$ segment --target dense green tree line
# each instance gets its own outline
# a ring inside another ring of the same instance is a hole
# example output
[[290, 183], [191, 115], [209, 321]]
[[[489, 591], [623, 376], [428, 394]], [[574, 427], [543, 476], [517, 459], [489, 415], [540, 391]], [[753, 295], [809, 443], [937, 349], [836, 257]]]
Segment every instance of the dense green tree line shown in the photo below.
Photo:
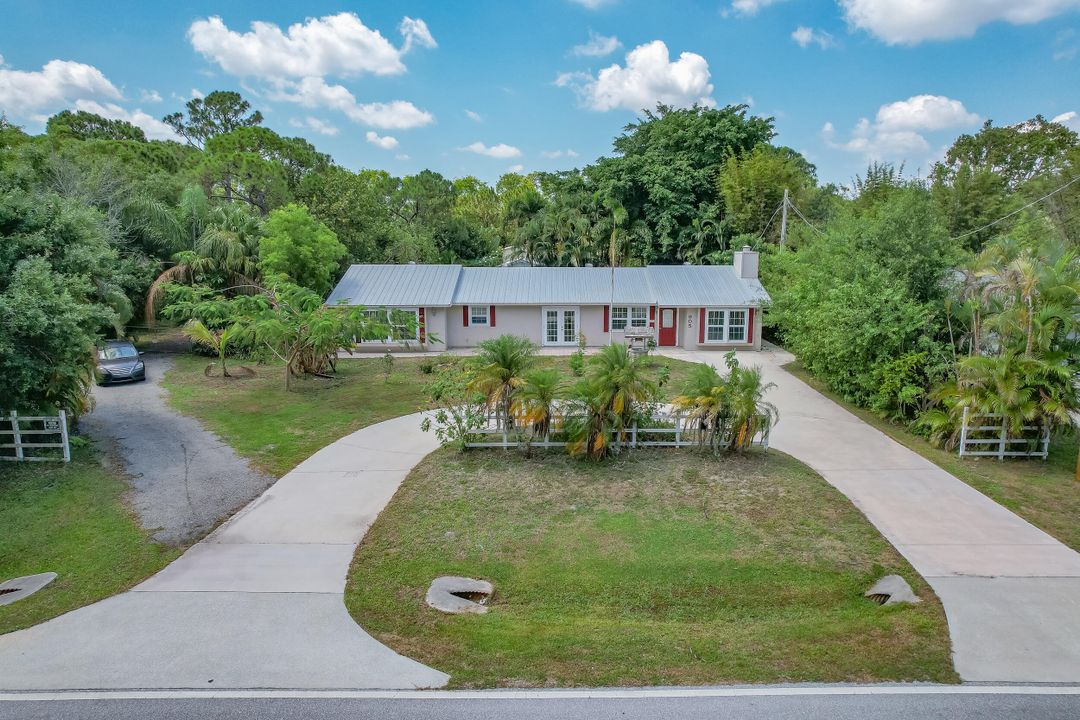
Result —
[[[965, 389], [974, 385], [980, 358], [1020, 357], [1028, 372], [1034, 360], [1071, 368], [1076, 300], [1070, 294], [1080, 222], [1080, 182], [1052, 193], [1080, 173], [1077, 134], [1041, 118], [961, 136], [924, 181], [905, 177], [902, 167], [874, 164], [846, 188], [818, 183], [815, 167], [797, 152], [776, 144], [772, 118], [751, 115], [746, 106], [647, 109], [614, 139], [612, 153], [573, 171], [505, 175], [493, 186], [472, 177], [451, 179], [429, 170], [401, 178], [377, 169], [345, 169], [304, 139], [284, 137], [263, 126], [261, 113], [235, 92], [217, 91], [164, 118], [182, 141], [150, 141], [132, 124], [68, 110], [50, 119], [43, 134], [32, 136], [0, 119], [0, 371], [4, 378], [0, 407], [30, 408], [59, 403], [75, 411], [82, 405], [95, 341], [158, 316], [177, 284], [224, 300], [263, 288], [295, 286], [323, 295], [350, 262], [421, 262], [500, 263], [508, 256], [548, 265], [730, 262], [732, 247], [749, 244], [762, 250], [764, 279], [775, 300], [767, 319], [772, 336], [793, 349], [808, 369], [846, 397], [938, 433]], [[794, 207], [785, 248], [780, 252], [778, 209], [786, 189]], [[214, 334], [230, 326], [226, 319], [198, 318]], [[1019, 395], [1048, 397], [1047, 387], [1023, 387]], [[1047, 262], [1062, 270], [1052, 278], [1040, 270]]]

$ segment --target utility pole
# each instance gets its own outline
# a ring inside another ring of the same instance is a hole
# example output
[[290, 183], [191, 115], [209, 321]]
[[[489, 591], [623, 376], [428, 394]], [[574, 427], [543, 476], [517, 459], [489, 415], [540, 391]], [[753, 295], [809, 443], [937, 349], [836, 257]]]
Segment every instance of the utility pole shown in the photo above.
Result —
[[786, 240], [788, 216], [789, 194], [789, 190], [785, 187], [782, 204], [782, 215], [779, 248], [781, 253], [783, 251]]

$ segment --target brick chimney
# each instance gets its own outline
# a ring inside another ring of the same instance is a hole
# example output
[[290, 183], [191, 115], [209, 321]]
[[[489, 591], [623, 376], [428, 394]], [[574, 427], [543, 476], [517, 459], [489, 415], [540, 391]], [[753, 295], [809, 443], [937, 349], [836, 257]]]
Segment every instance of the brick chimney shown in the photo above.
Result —
[[759, 259], [759, 253], [751, 249], [749, 245], [744, 245], [742, 249], [733, 253], [733, 266], [737, 276], [743, 279], [758, 279]]

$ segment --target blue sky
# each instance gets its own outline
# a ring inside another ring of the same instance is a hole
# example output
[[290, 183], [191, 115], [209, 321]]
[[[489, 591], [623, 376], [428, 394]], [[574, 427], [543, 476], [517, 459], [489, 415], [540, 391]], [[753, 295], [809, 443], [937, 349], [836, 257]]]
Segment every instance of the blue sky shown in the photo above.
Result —
[[579, 166], [609, 152], [612, 139], [642, 106], [663, 99], [675, 104], [747, 102], [756, 114], [775, 116], [779, 142], [798, 149], [818, 166], [821, 180], [845, 183], [871, 159], [905, 161], [910, 175], [924, 171], [958, 133], [976, 130], [984, 119], [1007, 125], [1040, 113], [1080, 130], [1080, 0], [725, 0], [721, 2], [646, 2], [639, 0], [546, 0], [534, 2], [321, 2], [291, 3], [255, 2], [111, 2], [106, 11], [90, 2], [3, 2], [4, 29], [0, 34], [0, 111], [30, 131], [40, 131], [44, 117], [70, 106], [134, 120], [154, 136], [165, 132], [158, 120], [196, 92], [237, 88], [264, 112], [266, 125], [283, 134], [304, 136], [348, 168], [374, 167], [405, 175], [429, 167], [452, 177], [473, 174], [491, 182], [508, 170], [555, 170]]

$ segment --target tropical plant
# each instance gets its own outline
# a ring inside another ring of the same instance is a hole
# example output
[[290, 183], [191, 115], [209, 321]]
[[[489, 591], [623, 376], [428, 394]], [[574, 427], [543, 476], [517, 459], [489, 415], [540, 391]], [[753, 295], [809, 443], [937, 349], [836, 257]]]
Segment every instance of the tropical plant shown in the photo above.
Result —
[[764, 400], [765, 393], [774, 388], [776, 384], [764, 381], [759, 367], [742, 368], [732, 355], [729, 361], [730, 372], [726, 384], [726, 401], [730, 409], [732, 436], [731, 449], [737, 453], [749, 449], [756, 435], [762, 431], [769, 430], [779, 419], [777, 408], [771, 403]]
[[1022, 437], [1026, 425], [1053, 427], [1072, 425], [1072, 414], [1080, 410], [1080, 402], [1075, 387], [1075, 376], [1079, 368], [1062, 353], [1052, 352], [1032, 358], [1013, 348], [998, 355], [965, 357], [959, 361], [957, 379], [945, 384], [936, 390], [935, 397], [941, 404], [923, 415], [920, 423], [931, 432], [931, 438], [949, 447], [954, 446], [962, 426], [964, 410], [977, 415], [995, 414], [1004, 417], [1010, 437]]
[[558, 371], [553, 368], [530, 370], [524, 376], [522, 384], [516, 390], [511, 408], [511, 413], [519, 424], [530, 428], [534, 436], [542, 438], [547, 437], [551, 429], [555, 411], [555, 404], [563, 395], [562, 381]]
[[656, 398], [658, 389], [656, 383], [649, 375], [654, 369], [653, 363], [644, 356], [632, 353], [625, 343], [615, 343], [603, 347], [590, 358], [589, 393], [598, 395], [614, 418], [616, 427], [620, 432], [630, 425], [638, 406]]
[[719, 453], [724, 447], [724, 441], [728, 434], [731, 416], [724, 379], [714, 367], [706, 363], [699, 363], [691, 369], [683, 393], [673, 399], [672, 404], [675, 409], [686, 412], [689, 420], [698, 423], [698, 444], [709, 448], [715, 453]]
[[620, 426], [620, 419], [611, 406], [609, 390], [590, 380], [583, 380], [575, 385], [564, 417], [564, 428], [568, 441], [567, 448], [571, 455], [597, 460], [607, 457], [612, 451], [611, 438]]
[[185, 234], [196, 236], [191, 247], [174, 255], [174, 265], [160, 274], [151, 285], [147, 293], [144, 317], [152, 324], [163, 298], [165, 286], [172, 283], [203, 284], [233, 294], [241, 290], [249, 291], [258, 282], [259, 244], [261, 233], [261, 220], [242, 205], [227, 204], [211, 209], [204, 217], [192, 197]]
[[511, 428], [513, 424], [512, 406], [516, 390], [523, 384], [526, 371], [530, 368], [534, 360], [535, 345], [525, 337], [505, 334], [479, 343], [475, 374], [469, 384], [469, 389], [483, 395], [485, 405], [489, 412], [494, 412], [499, 427]]
[[[226, 356], [231, 342], [239, 332], [239, 325], [235, 323], [221, 329], [210, 329], [199, 320], [191, 319], [184, 325], [184, 334], [193, 341], [205, 347], [217, 356], [224, 377], [231, 377], [226, 364]], [[209, 376], [212, 364], [206, 368], [205, 374]]]

